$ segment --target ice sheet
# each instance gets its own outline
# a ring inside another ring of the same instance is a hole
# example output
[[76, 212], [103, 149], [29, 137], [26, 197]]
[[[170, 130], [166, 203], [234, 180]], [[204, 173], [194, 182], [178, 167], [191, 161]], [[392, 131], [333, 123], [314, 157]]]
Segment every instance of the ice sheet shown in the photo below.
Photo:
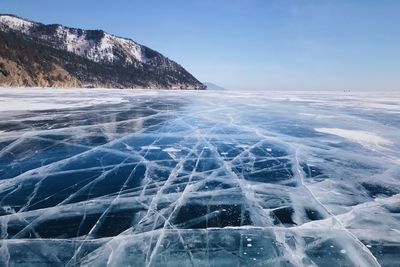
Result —
[[400, 184], [399, 139], [400, 117], [392, 115], [399, 111], [400, 95], [395, 93], [364, 94], [299, 92], [206, 92], [125, 90], [96, 90], [4, 89], [0, 91], [1, 106], [0, 129], [0, 265], [20, 266], [315, 266], [396, 266], [400, 260]]

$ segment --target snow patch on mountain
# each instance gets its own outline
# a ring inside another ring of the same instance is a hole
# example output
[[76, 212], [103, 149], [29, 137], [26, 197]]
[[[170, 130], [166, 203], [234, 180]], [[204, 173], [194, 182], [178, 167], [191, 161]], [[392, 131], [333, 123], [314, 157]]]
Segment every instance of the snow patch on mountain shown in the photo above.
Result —
[[[131, 40], [126, 39], [114, 36], [110, 34], [104, 33], [100, 40], [91, 40], [88, 36], [88, 31], [79, 32], [74, 29], [61, 26], [58, 26], [57, 31], [57, 35], [61, 42], [65, 45], [65, 49], [80, 56], [85, 57], [95, 62], [107, 62], [112, 63], [118, 59], [125, 60], [125, 64], [132, 64], [136, 61], [143, 63], [147, 61], [140, 45]], [[125, 59], [119, 58], [115, 54], [116, 51], [121, 51]]]
[[[113, 63], [119, 60], [128, 65], [134, 64], [135, 62], [146, 63], [148, 59], [145, 55], [144, 50], [142, 46], [131, 40], [115, 36], [98, 30], [99, 35], [101, 35], [101, 39], [97, 40], [89, 37], [89, 34], [97, 31], [83, 30], [56, 25], [56, 27], [54, 36], [49, 36], [48, 34], [39, 32], [35, 37], [52, 43], [57, 47], [68, 51], [98, 63], [101, 62]], [[26, 34], [31, 32], [35, 26], [50, 26], [48, 25], [38, 24], [16, 17], [8, 15], [0, 15], [0, 24], [3, 28], [7, 27], [12, 30], [21, 32]]]
[[126, 53], [127, 57], [127, 62], [132, 64], [134, 59], [140, 62], [145, 63], [147, 62], [147, 58], [144, 53], [142, 46], [131, 40], [119, 37], [114, 36], [106, 33], [104, 38], [103, 39], [105, 43], [106, 44], [110, 44], [114, 47], [117, 47], [121, 49]]
[[1, 26], [7, 26], [11, 29], [14, 30], [18, 30], [24, 33], [27, 33], [31, 28], [34, 24], [34, 23], [17, 17], [8, 15], [2, 15], [1, 14], [0, 19]]

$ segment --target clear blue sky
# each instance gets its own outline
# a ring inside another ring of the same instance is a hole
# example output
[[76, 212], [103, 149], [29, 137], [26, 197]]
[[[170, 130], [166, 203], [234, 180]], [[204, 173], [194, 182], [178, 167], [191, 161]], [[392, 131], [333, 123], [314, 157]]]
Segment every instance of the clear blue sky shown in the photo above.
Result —
[[375, 90], [400, 90], [400, 1], [396, 0], [146, 0], [139, 1], [131, 0], [106, 1], [96, 0], [0, 0], [0, 13], [12, 13], [29, 19], [46, 23], [59, 23], [68, 26], [92, 29], [103, 29], [110, 33], [131, 38], [160, 52], [181, 64], [201, 81], [210, 81], [225, 87], [235, 89], [296, 90], [362, 89]]

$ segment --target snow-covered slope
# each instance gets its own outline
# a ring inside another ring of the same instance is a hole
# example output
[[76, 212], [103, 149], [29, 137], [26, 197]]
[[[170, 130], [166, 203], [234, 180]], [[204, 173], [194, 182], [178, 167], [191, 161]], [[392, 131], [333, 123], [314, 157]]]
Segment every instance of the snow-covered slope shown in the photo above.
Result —
[[32, 31], [34, 36], [43, 40], [49, 41], [57, 47], [87, 58], [95, 62], [103, 62], [113, 63], [116, 61], [121, 61], [127, 64], [132, 64], [136, 62], [146, 63], [145, 49], [142, 49], [142, 46], [131, 40], [118, 37], [108, 34], [100, 30], [90, 30], [88, 31], [79, 29], [64, 27], [60, 25], [50, 25], [44, 27], [40, 25], [39, 27], [34, 27]]
[[9, 15], [0, 15], [0, 29], [5, 30], [8, 28], [13, 30], [17, 30], [26, 33], [36, 24], [30, 21], [26, 20], [25, 20], [15, 16]]
[[142, 49], [142, 46], [132, 40], [127, 39], [111, 35], [99, 30], [84, 30], [66, 27], [56, 24], [46, 25], [29, 21], [10, 15], [0, 15], [0, 27], [5, 31], [9, 30], [18, 31], [49, 42], [55, 47], [60, 49], [64, 49], [77, 55], [85, 57], [95, 62], [105, 62], [112, 63], [115, 61], [122, 60], [128, 64], [132, 64], [136, 61], [146, 63], [145, 49]]

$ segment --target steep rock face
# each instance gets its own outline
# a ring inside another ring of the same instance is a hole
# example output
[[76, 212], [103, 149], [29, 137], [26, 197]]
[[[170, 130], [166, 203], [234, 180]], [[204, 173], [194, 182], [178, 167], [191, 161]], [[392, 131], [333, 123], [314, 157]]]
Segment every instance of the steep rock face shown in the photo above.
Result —
[[[11, 77], [23, 76], [27, 74], [21, 70], [28, 69], [33, 69], [35, 65], [44, 65], [39, 62], [42, 57], [47, 58], [47, 64], [57, 66], [58, 70], [65, 70], [69, 75], [66, 84], [71, 84], [72, 80], [77, 79], [72, 84], [79, 84], [84, 87], [151, 88], [182, 89], [205, 89], [205, 86], [178, 64], [155, 51], [139, 44], [132, 40], [111, 35], [101, 30], [85, 30], [65, 27], [57, 24], [46, 25], [26, 20], [10, 15], [0, 15], [0, 32], [4, 42], [0, 46], [0, 56], [3, 62], [3, 68], [7, 73], [13, 64], [7, 63], [4, 61], [13, 61], [20, 67], [12, 69], [13, 76], [6, 76], [0, 72], [0, 84], [15, 84]], [[37, 58], [27, 55], [27, 51], [35, 51]], [[23, 46], [23, 50], [16, 50], [17, 45]], [[26, 77], [26, 80], [37, 80], [33, 77]], [[33, 86], [43, 86], [35, 81]], [[32, 86], [31, 82], [22, 84], [26, 86]], [[25, 57], [30, 60], [20, 60]], [[21, 71], [15, 74], [16, 69]], [[48, 84], [44, 86], [56, 86]]]
[[16, 62], [0, 58], [0, 84], [11, 87], [37, 87], [35, 86], [44, 87], [81, 87], [81, 83], [74, 77], [70, 75], [67, 71], [59, 66], [54, 64], [49, 66], [47, 71], [43, 71], [37, 66], [33, 66], [33, 71], [29, 69], [26, 69], [24, 65], [17, 64]]

